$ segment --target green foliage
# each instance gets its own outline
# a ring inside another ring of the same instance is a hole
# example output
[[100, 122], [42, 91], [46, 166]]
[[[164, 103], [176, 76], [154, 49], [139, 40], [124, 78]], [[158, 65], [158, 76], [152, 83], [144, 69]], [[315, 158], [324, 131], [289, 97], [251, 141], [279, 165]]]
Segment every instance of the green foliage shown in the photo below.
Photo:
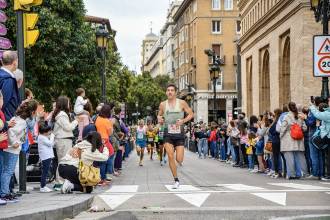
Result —
[[[128, 98], [127, 100], [128, 104], [128, 108], [135, 112], [137, 111], [141, 113], [141, 118], [146, 116], [150, 114], [155, 116], [158, 109], [159, 105], [162, 100], [166, 99], [165, 88], [166, 88], [165, 81], [166, 79], [168, 84], [169, 78], [167, 77], [158, 77], [153, 79], [148, 72], [145, 72], [133, 78], [132, 85], [129, 89]], [[148, 106], [150, 106], [152, 110], [151, 112], [148, 112], [146, 108]], [[136, 109], [136, 104], [138, 104], [138, 109]]]
[[[91, 100], [94, 106], [100, 102], [101, 94], [101, 71], [104, 64], [102, 59], [98, 56], [95, 38], [95, 31], [92, 26], [84, 21], [86, 11], [83, 0], [44, 0], [42, 5], [31, 9], [39, 15], [39, 20], [37, 26], [40, 31], [40, 35], [36, 44], [32, 47], [25, 50], [26, 58], [26, 68], [25, 77], [26, 87], [32, 90], [36, 98], [46, 105], [50, 109], [52, 101], [61, 95], [67, 95], [73, 102], [76, 96], [75, 90], [80, 87], [85, 88], [87, 97]], [[110, 45], [107, 52], [106, 59], [106, 84], [107, 100], [122, 103], [126, 102], [128, 106], [128, 114], [136, 112], [136, 103], [139, 103], [139, 111], [144, 116], [151, 114], [146, 111], [146, 106], [152, 107], [152, 113], [155, 113], [161, 100], [165, 99], [165, 90], [166, 86], [171, 79], [167, 76], [159, 76], [154, 79], [146, 72], [141, 75], [135, 76], [128, 68], [122, 64], [120, 56]], [[13, 45], [13, 49], [16, 49], [16, 17], [13, 8], [13, 1], [8, 1], [9, 6], [5, 11], [9, 19], [6, 23], [8, 30], [8, 37], [11, 41]]]

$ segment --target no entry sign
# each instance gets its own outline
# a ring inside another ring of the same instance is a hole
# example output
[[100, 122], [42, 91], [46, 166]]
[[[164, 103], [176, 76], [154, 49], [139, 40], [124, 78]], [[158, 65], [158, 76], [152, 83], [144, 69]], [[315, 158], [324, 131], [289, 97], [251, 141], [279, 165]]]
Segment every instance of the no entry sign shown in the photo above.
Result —
[[329, 34], [324, 36], [314, 36], [314, 49], [313, 53], [314, 57], [313, 63], [314, 61], [314, 76], [317, 77], [329, 77], [330, 75], [330, 38]]

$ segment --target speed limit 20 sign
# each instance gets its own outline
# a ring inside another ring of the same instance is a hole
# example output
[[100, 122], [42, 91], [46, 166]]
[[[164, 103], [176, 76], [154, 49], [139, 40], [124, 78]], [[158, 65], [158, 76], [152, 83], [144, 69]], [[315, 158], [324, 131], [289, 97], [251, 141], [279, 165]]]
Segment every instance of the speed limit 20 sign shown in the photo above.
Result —
[[314, 58], [314, 76], [317, 77], [329, 77], [330, 75], [330, 38], [329, 34], [324, 36], [314, 36], [314, 52], [313, 50]]

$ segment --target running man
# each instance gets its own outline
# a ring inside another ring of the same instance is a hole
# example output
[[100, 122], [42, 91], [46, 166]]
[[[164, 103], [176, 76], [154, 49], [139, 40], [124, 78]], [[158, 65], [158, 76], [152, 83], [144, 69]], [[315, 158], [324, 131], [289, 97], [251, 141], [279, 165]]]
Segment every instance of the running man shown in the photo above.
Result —
[[138, 156], [140, 157], [139, 166], [143, 166], [143, 162], [144, 152], [147, 145], [146, 131], [146, 127], [144, 126], [144, 122], [145, 121], [141, 120], [137, 123], [139, 124], [136, 130], [136, 148]]
[[150, 160], [153, 160], [153, 156], [155, 143], [155, 139], [156, 133], [154, 129], [153, 124], [150, 122], [148, 122], [147, 127], [147, 134], [146, 132], [147, 137], [148, 153], [150, 156]]
[[[174, 153], [176, 150], [176, 161], [181, 165], [183, 161], [184, 153], [184, 143], [185, 139], [183, 125], [188, 122], [193, 118], [193, 111], [184, 100], [176, 99], [177, 91], [177, 87], [173, 84], [168, 84], [166, 92], [167, 100], [161, 103], [159, 107], [158, 120], [159, 123], [164, 123], [165, 128], [164, 131], [164, 146], [167, 153], [169, 164], [172, 174], [174, 178], [174, 182], [173, 189], [178, 189], [180, 185], [179, 180], [177, 174], [177, 169], [174, 157]], [[184, 117], [186, 112], [187, 116]]]
[[163, 166], [164, 164], [163, 158], [165, 157], [164, 140], [164, 132], [165, 126], [164, 128], [164, 123], [163, 121], [159, 123], [157, 132], [158, 138], [158, 150], [157, 148], [158, 152], [160, 161], [160, 165]]

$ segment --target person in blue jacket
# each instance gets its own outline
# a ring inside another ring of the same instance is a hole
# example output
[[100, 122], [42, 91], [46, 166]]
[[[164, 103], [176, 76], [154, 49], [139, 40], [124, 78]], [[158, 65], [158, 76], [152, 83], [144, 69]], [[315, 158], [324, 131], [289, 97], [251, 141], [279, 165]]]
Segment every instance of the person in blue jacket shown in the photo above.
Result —
[[2, 109], [5, 115], [6, 121], [8, 121], [14, 116], [17, 109], [21, 102], [21, 100], [17, 83], [14, 72], [16, 71], [18, 63], [18, 59], [17, 52], [13, 51], [6, 51], [3, 53], [2, 62], [2, 66], [0, 69], [0, 90], [2, 91], [4, 100], [3, 107]]

